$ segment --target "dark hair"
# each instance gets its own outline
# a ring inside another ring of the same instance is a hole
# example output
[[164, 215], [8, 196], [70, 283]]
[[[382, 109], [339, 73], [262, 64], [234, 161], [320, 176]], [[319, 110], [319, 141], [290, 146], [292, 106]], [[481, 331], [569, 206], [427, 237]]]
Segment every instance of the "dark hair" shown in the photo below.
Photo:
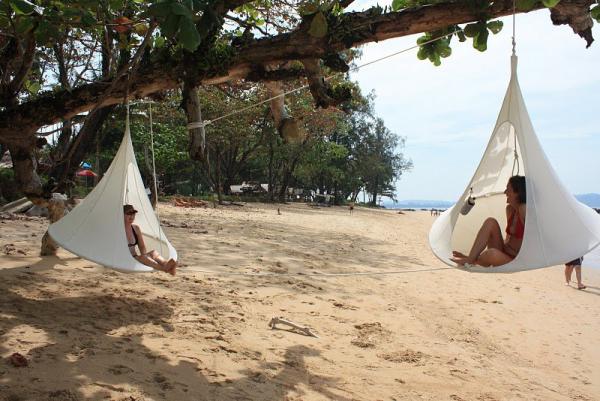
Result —
[[134, 206], [130, 205], [131, 204], [127, 204], [123, 206], [123, 210], [124, 214], [133, 214], [137, 213], [137, 210], [135, 210]]
[[525, 177], [519, 175], [510, 177], [508, 182], [511, 186], [514, 192], [518, 193], [518, 201], [522, 204], [526, 203], [527, 198], [526, 195], [526, 184]]

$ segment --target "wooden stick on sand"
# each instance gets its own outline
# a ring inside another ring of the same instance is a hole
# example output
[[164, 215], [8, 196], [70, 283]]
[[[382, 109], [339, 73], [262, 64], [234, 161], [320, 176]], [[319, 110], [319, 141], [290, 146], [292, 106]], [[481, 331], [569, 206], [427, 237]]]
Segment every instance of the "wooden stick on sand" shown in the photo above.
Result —
[[271, 329], [275, 329], [276, 324], [279, 323], [287, 325], [299, 331], [303, 334], [307, 336], [311, 336], [316, 338], [320, 338], [316, 334], [312, 332], [310, 328], [306, 326], [302, 326], [286, 319], [281, 317], [273, 317], [268, 324]]

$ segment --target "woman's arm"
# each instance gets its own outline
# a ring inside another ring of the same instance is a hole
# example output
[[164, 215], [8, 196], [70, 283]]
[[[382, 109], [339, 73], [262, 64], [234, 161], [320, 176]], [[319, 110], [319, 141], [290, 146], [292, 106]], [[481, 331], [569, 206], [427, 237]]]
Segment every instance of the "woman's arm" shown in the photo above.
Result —
[[519, 205], [519, 216], [522, 221], [523, 224], [525, 224], [526, 216], [526, 204], [524, 203]]
[[138, 237], [138, 246], [141, 255], [145, 255], [147, 252], [143, 236], [141, 232], [141, 229], [136, 225], [132, 225], [132, 226], [136, 233]]
[[[511, 216], [514, 212], [514, 208], [510, 205], [507, 205], [506, 208], [506, 215], [507, 227], [511, 222]], [[506, 237], [504, 242], [505, 244], [509, 242], [511, 237], [510, 232], [511, 230], [508, 230], [509, 232], [506, 232]]]

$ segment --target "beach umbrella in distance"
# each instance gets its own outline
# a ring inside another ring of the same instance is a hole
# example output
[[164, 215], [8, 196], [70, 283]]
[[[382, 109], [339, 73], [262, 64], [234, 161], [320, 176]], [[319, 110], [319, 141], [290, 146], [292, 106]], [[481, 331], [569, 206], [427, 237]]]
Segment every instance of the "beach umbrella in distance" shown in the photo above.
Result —
[[85, 177], [85, 184], [86, 190], [89, 186], [88, 177], [97, 177], [97, 174], [92, 171], [93, 170], [87, 169], [81, 169], [77, 171], [75, 175], [78, 177]]
[[93, 170], [85, 169], [81, 169], [76, 172], [76, 176], [81, 177], [95, 177], [98, 175], [92, 171]]

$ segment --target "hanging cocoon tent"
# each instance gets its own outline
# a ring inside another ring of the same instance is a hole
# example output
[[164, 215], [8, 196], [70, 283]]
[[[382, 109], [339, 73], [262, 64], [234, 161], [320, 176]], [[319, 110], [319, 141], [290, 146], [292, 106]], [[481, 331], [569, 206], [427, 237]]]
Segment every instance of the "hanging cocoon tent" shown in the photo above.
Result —
[[150, 267], [142, 264], [132, 257], [129, 250], [124, 225], [123, 204], [131, 204], [138, 211], [135, 222], [141, 229], [147, 249], [157, 251], [167, 260], [171, 258], [177, 260], [177, 253], [163, 233], [145, 190], [134, 154], [129, 127], [129, 116], [127, 115], [124, 137], [116, 155], [103, 178], [86, 198], [76, 207], [60, 220], [50, 225], [49, 234], [60, 246], [81, 257], [105, 266], [126, 272], [146, 272], [155, 270]]
[[479, 230], [486, 218], [491, 217], [496, 219], [503, 229], [506, 225], [506, 196], [503, 192], [511, 175], [522, 175], [526, 177], [526, 215], [524, 236], [520, 252], [511, 262], [501, 266], [485, 268], [480, 266], [468, 267], [468, 271], [485, 272], [513, 272], [541, 268], [564, 263], [584, 255], [600, 244], [600, 215], [590, 208], [577, 201], [560, 182], [541, 147], [533, 128], [522, 96], [517, 77], [517, 57], [513, 54], [511, 61], [512, 68], [510, 82], [493, 133], [475, 174], [454, 207], [444, 212], [434, 223], [429, 234], [429, 242], [434, 254], [443, 261], [452, 266], [457, 265], [450, 260], [453, 250], [468, 254]]

